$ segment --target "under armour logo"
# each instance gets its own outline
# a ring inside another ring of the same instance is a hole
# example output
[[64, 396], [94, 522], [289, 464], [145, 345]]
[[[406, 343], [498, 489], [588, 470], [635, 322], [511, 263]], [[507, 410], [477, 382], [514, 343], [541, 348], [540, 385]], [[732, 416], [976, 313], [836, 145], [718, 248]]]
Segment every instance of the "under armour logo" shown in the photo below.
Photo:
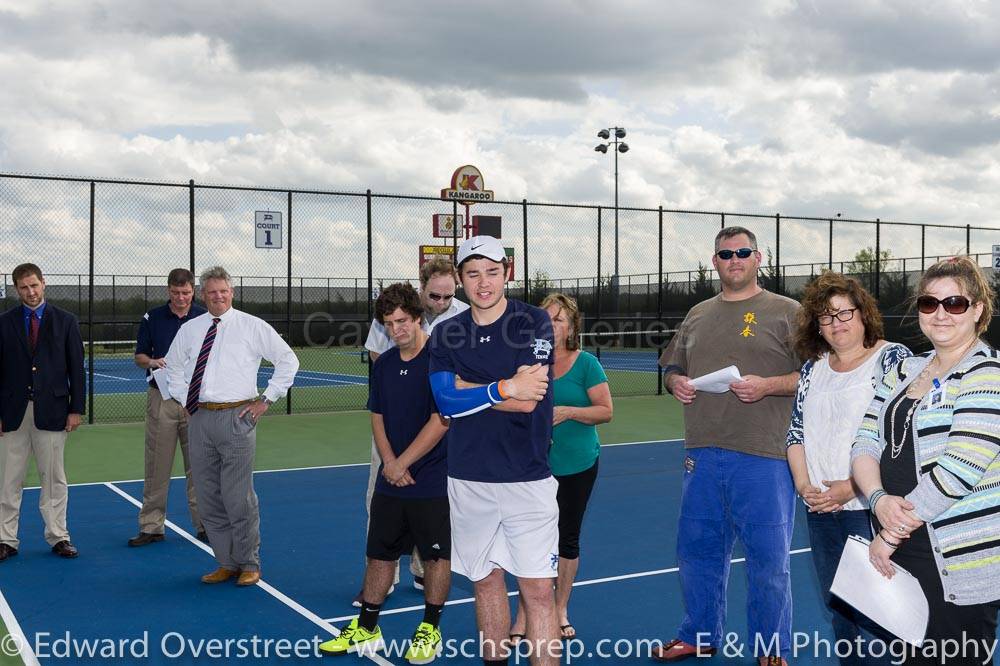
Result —
[[435, 543], [432, 545], [432, 549], [439, 550], [440, 550], [440, 546], [439, 543]]
[[479, 337], [479, 342], [482, 343], [490, 342], [490, 336]]
[[407, 375], [408, 371], [408, 369], [401, 369], [399, 373], [402, 377], [402, 375]]

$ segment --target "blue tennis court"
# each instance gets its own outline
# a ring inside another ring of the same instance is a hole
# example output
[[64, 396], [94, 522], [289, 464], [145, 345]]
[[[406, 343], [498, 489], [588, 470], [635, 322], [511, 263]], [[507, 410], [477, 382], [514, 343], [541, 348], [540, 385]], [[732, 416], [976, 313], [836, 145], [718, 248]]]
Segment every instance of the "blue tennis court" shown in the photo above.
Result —
[[[262, 520], [262, 584], [253, 588], [201, 585], [199, 577], [216, 566], [207, 548], [192, 538], [181, 479], [172, 482], [167, 541], [142, 548], [128, 548], [125, 541], [135, 534], [142, 482], [123, 482], [73, 486], [70, 491], [70, 530], [82, 556], [66, 561], [49, 554], [37, 509], [38, 489], [25, 490], [20, 555], [0, 565], [0, 609], [12, 633], [25, 635], [41, 663], [55, 662], [68, 653], [66, 664], [85, 662], [80, 651], [104, 649], [130, 663], [141, 661], [158, 664], [246, 661], [278, 664], [298, 646], [302, 660], [313, 659], [313, 645], [355, 615], [349, 603], [359, 588], [363, 572], [364, 493], [367, 464], [256, 473]], [[682, 476], [683, 447], [676, 441], [607, 446], [603, 449], [600, 473], [583, 530], [581, 564], [570, 615], [579, 637], [568, 645], [564, 663], [594, 664], [648, 659], [648, 641], [672, 638], [682, 614], [675, 555], [676, 528]], [[833, 639], [809, 556], [804, 517], [799, 510], [791, 557], [795, 601], [793, 629], [801, 645], [795, 663], [831, 663], [819, 641]], [[470, 581], [456, 575], [442, 625], [447, 647], [439, 663], [474, 663], [476, 628]], [[403, 583], [387, 600], [380, 624], [389, 648], [376, 664], [401, 664], [406, 642], [422, 615], [422, 595], [413, 589], [405, 565]], [[752, 646], [746, 644], [744, 569], [736, 552], [729, 591], [730, 656], [751, 662]], [[728, 661], [721, 650], [709, 663]]]
[[[94, 365], [94, 393], [99, 394], [144, 393], [148, 390], [144, 370], [135, 365], [131, 358], [96, 358]], [[294, 387], [329, 387], [367, 385], [368, 380], [365, 368], [359, 365], [359, 374], [346, 374], [300, 369], [296, 376], [294, 383]], [[269, 366], [262, 366], [258, 372], [258, 386], [265, 387], [274, 370]], [[89, 374], [89, 362], [85, 362], [86, 370]]]

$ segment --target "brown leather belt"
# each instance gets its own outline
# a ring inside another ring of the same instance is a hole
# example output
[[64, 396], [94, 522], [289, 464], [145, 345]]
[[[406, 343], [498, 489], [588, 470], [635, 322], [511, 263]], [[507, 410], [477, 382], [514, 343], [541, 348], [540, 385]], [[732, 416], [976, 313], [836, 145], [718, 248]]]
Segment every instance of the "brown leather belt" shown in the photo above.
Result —
[[222, 403], [204, 402], [198, 403], [199, 408], [211, 411], [218, 411], [232, 409], [240, 407], [249, 404], [255, 400], [252, 399], [249, 399], [240, 401]]

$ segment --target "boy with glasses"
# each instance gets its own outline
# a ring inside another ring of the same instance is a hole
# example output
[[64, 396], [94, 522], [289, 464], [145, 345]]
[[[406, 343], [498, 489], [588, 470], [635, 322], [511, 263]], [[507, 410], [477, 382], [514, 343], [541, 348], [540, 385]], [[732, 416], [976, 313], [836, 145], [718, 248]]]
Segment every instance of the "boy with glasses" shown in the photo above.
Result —
[[[423, 313], [420, 327], [429, 335], [436, 325], [469, 308], [469, 305], [455, 298], [458, 281], [458, 274], [452, 261], [440, 257], [424, 263], [419, 271], [420, 289], [419, 295]], [[382, 353], [396, 346], [377, 316], [372, 322], [365, 346], [373, 364]], [[382, 462], [373, 438], [371, 452], [371, 464], [365, 502], [366, 513], [370, 516], [370, 507], [379, 468]], [[415, 548], [410, 561], [410, 569], [416, 590], [423, 590], [424, 571], [418, 554]], [[363, 594], [360, 590], [352, 602], [352, 606], [361, 608]], [[393, 586], [388, 593], [393, 591], [394, 585], [399, 583], [399, 566], [397, 560]]]
[[[795, 490], [786, 460], [785, 442], [800, 365], [792, 341], [799, 304], [763, 289], [756, 282], [761, 258], [753, 233], [741, 227], [727, 227], [717, 234], [712, 262], [721, 282], [722, 293], [693, 307], [660, 359], [666, 388], [684, 407], [686, 459], [676, 555], [686, 612], [677, 637], [654, 651], [654, 658], [665, 662], [714, 654], [721, 645], [730, 559], [736, 537], [744, 544], [748, 582], [748, 627], [755, 649], [763, 649], [760, 664], [782, 666], [791, 648], [791, 600], [789, 552], [794, 516]], [[732, 364], [738, 367], [743, 377], [722, 394], [697, 392], [689, 380]]]

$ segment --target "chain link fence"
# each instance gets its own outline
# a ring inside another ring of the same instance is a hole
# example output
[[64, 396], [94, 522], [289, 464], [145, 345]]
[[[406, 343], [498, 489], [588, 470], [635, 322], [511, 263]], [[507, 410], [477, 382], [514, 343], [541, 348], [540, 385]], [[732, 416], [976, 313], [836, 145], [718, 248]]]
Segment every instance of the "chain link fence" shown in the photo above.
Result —
[[[133, 358], [137, 325], [146, 310], [166, 302], [166, 274], [174, 267], [188, 267], [196, 273], [209, 265], [222, 265], [234, 276], [235, 307], [266, 319], [295, 349], [302, 365], [294, 388], [278, 407], [288, 413], [363, 409], [367, 400], [369, 362], [363, 347], [379, 289], [396, 281], [416, 282], [422, 255], [452, 253], [464, 237], [433, 238], [433, 215], [496, 216], [502, 221], [501, 241], [514, 261], [514, 278], [507, 286], [508, 295], [537, 305], [549, 292], [562, 291], [576, 298], [584, 315], [584, 347], [601, 357], [615, 396], [660, 393], [656, 359], [691, 306], [719, 292], [719, 283], [711, 263], [714, 235], [724, 226], [743, 225], [756, 233], [763, 258], [760, 279], [765, 288], [796, 298], [810, 279], [826, 268], [857, 276], [878, 297], [887, 322], [887, 337], [921, 348], [922, 342], [907, 300], [922, 270], [940, 257], [968, 252], [985, 268], [990, 266], [992, 246], [1000, 243], [1000, 228], [692, 211], [529, 202], [489, 202], [467, 207], [432, 197], [402, 195], [71, 178], [0, 174], [0, 303], [6, 310], [19, 302], [9, 272], [24, 260], [37, 263], [46, 274], [48, 300], [79, 316], [87, 351], [89, 422], [138, 421], [144, 417], [146, 384]], [[988, 338], [1000, 344], [1000, 331], [995, 319]]]

